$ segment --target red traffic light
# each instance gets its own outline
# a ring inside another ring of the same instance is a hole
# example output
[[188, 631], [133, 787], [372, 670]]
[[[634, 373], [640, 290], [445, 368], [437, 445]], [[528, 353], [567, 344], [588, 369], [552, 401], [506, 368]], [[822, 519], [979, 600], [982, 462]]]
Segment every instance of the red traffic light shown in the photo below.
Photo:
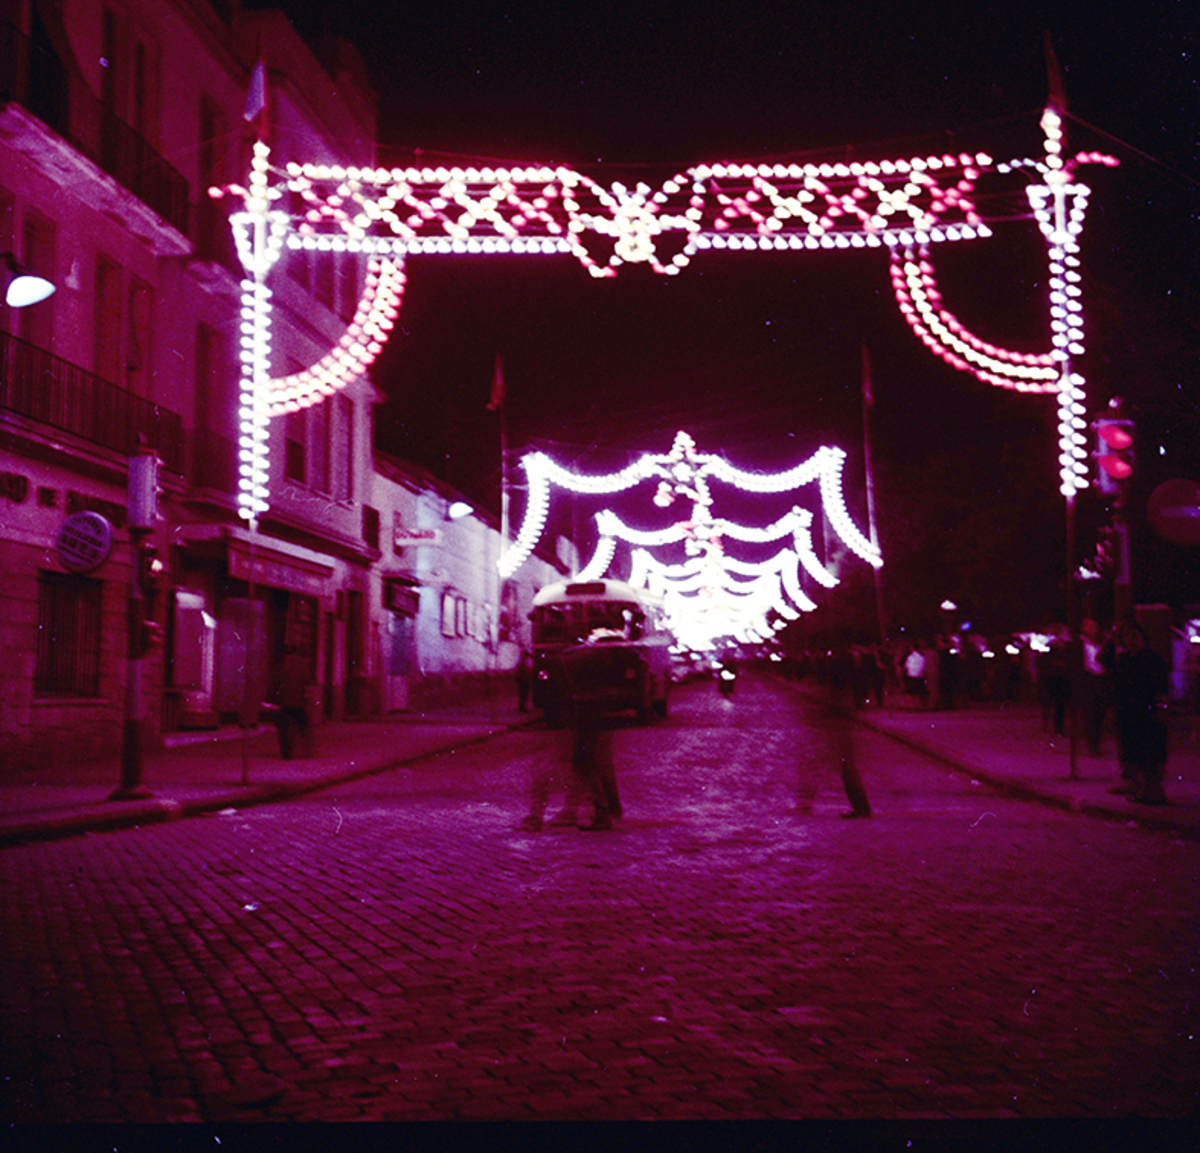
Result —
[[1097, 436], [1095, 456], [1097, 461], [1099, 487], [1101, 492], [1111, 495], [1119, 495], [1122, 482], [1128, 481], [1134, 470], [1134, 450], [1133, 421], [1123, 418], [1099, 418], [1093, 425]]
[[1099, 457], [1099, 465], [1113, 480], [1125, 480], [1132, 474], [1132, 467], [1128, 460], [1122, 457], [1114, 455], [1103, 455]]
[[1132, 444], [1132, 437], [1124, 425], [1112, 422], [1100, 422], [1097, 426], [1097, 431], [1100, 437], [1109, 448], [1118, 452], [1128, 449]]

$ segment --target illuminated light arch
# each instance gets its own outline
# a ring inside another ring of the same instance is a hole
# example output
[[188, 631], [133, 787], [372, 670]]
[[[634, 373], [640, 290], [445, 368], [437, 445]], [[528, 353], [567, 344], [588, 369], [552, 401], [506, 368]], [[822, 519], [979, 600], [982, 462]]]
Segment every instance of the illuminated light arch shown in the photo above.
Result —
[[[563, 165], [354, 167], [289, 162], [284, 169], [272, 168], [266, 143], [255, 144], [248, 185], [209, 190], [212, 196], [232, 194], [244, 202], [231, 221], [247, 280], [243, 285], [241, 514], [252, 519], [267, 506], [266, 431], [270, 416], [317, 403], [368, 369], [391, 328], [400, 304], [404, 259], [411, 254], [480, 254], [571, 255], [595, 277], [612, 277], [626, 264], [644, 264], [660, 275], [676, 276], [702, 251], [888, 250], [893, 287], [900, 309], [920, 340], [948, 363], [991, 385], [1058, 396], [1061, 489], [1069, 497], [1086, 483], [1084, 380], [1070, 365], [1085, 347], [1078, 288], [1078, 243], [1089, 191], [1074, 175], [1082, 165], [1116, 165], [1115, 158], [1091, 151], [1064, 158], [1062, 116], [1050, 106], [1043, 113], [1044, 156], [998, 162], [985, 153], [959, 152], [860, 162], [700, 164], [681, 171], [656, 189], [614, 183], [610, 188]], [[1047, 353], [1013, 353], [975, 337], [940, 303], [930, 255], [935, 245], [992, 236], [976, 205], [976, 186], [982, 173], [1020, 173], [1025, 169], [1041, 178], [1026, 190], [1049, 249], [1053, 349]], [[339, 344], [311, 368], [284, 378], [269, 378], [271, 298], [264, 281], [286, 247], [368, 255], [373, 266], [354, 320]]]
[[[661, 597], [670, 627], [682, 644], [707, 649], [716, 635], [743, 640], [766, 637], [785, 621], [817, 607], [803, 589], [801, 572], [826, 589], [839, 583], [814, 554], [811, 533], [813, 512], [796, 507], [766, 526], [745, 525], [712, 515], [712, 479], [752, 494], [788, 493], [810, 484], [817, 484], [826, 518], [846, 546], [868, 564], [878, 567], [883, 559], [847, 514], [842, 493], [843, 450], [825, 446], [801, 465], [775, 474], [740, 470], [719, 456], [698, 452], [693, 439], [681, 430], [668, 454], [645, 454], [621, 470], [603, 475], [577, 474], [556, 464], [542, 453], [527, 454], [522, 461], [529, 482], [527, 508], [515, 542], [500, 559], [500, 573], [507, 577], [516, 572], [541, 539], [550, 506], [550, 491], [553, 484], [579, 494], [606, 495], [627, 491], [645, 482], [655, 485], [653, 503], [664, 509], [681, 499], [691, 504], [687, 513], [660, 529], [638, 529], [627, 525], [609, 508], [595, 514], [599, 539], [594, 554], [577, 575], [580, 581], [606, 576], [620, 541], [631, 547], [631, 583]], [[787, 542], [766, 560], [752, 563], [729, 554], [726, 541], [756, 544]], [[683, 545], [687, 559], [674, 564], [659, 560], [651, 550]], [[771, 612], [783, 619], [776, 624], [768, 622]]]

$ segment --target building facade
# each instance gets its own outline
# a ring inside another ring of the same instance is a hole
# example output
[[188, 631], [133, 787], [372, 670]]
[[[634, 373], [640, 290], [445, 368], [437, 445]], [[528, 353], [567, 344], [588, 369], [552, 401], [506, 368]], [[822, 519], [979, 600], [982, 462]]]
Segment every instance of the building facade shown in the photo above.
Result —
[[[113, 753], [134, 714], [148, 743], [178, 730], [252, 722], [274, 690], [281, 654], [294, 648], [309, 665], [313, 709], [327, 718], [362, 716], [417, 701], [425, 677], [448, 686], [461, 674], [502, 672], [517, 660], [522, 609], [545, 562], [532, 562], [522, 580], [501, 590], [494, 576], [499, 534], [479, 516], [442, 522], [450, 494], [437, 482], [389, 461], [376, 470], [371, 413], [380, 396], [366, 375], [319, 404], [270, 422], [270, 508], [251, 529], [237, 514], [240, 267], [229, 223], [229, 202], [208, 192], [245, 179], [256, 133], [264, 132], [276, 155], [329, 163], [369, 164], [374, 160], [375, 99], [358, 56], [346, 42], [308, 46], [278, 11], [243, 12], [235, 0], [0, 0], [0, 255], [56, 284], [52, 297], [23, 309], [0, 307], [0, 652], [0, 769]], [[342, 337], [357, 301], [366, 269], [352, 253], [288, 252], [271, 273], [274, 376], [314, 364]], [[145, 537], [130, 528], [131, 462], [148, 453], [158, 458], [158, 514]], [[265, 64], [267, 118], [247, 122], [247, 94], [258, 62]], [[399, 531], [428, 525], [445, 533], [434, 545]]]

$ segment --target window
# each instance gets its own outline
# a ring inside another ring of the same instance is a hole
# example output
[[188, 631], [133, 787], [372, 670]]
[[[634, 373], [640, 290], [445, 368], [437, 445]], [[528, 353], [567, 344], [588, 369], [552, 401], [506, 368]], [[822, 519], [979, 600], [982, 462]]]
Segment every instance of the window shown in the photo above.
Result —
[[228, 210], [225, 202], [215, 201], [206, 192], [210, 187], [221, 186], [233, 179], [229, 143], [230, 130], [228, 117], [210, 96], [202, 95], [200, 103], [199, 138], [198, 156], [199, 186], [197, 197], [197, 210], [194, 214], [196, 251], [200, 258], [218, 262], [241, 273], [241, 265], [236, 255], [232, 231], [228, 221]]
[[337, 397], [336, 448], [333, 461], [334, 473], [333, 498], [340, 501], [348, 501], [354, 498], [354, 479], [353, 475], [355, 434], [354, 422], [355, 416], [354, 401], [344, 394]]
[[120, 345], [122, 302], [120, 265], [102, 255], [97, 258], [95, 278], [95, 373], [109, 382], [118, 383], [121, 379], [121, 362]]
[[[56, 232], [54, 223], [27, 207], [25, 213], [21, 262], [28, 270], [53, 282], [57, 282], [56, 261]], [[43, 349], [50, 350], [53, 327], [54, 296], [34, 306], [19, 309], [18, 336]]]
[[326, 400], [310, 408], [311, 415], [309, 423], [311, 467], [310, 485], [317, 491], [324, 494], [330, 494], [331, 416], [331, 404]]
[[378, 510], [370, 506], [364, 505], [362, 509], [363, 525], [363, 540], [371, 548], [378, 549], [380, 540], [380, 514]]
[[128, 289], [127, 317], [128, 327], [124, 361], [126, 370], [126, 378], [121, 382], [138, 396], [149, 397], [151, 366], [151, 336], [153, 329], [153, 289], [137, 277], [131, 276]]
[[459, 598], [451, 592], [445, 592], [442, 598], [441, 629], [443, 637], [453, 637], [459, 634], [457, 626]]
[[[15, 198], [5, 188], [0, 188], [0, 252], [15, 252], [14, 236]], [[0, 300], [0, 320], [7, 329], [18, 324], [21, 310], [8, 308]]]
[[307, 409], [287, 414], [285, 421], [285, 478], [298, 484], [305, 484], [307, 476]]
[[95, 697], [99, 695], [99, 683], [101, 636], [101, 582], [83, 576], [42, 571], [39, 575], [38, 600], [38, 631], [36, 649], [35, 694], [41, 696]]
[[237, 376], [226, 338], [214, 328], [201, 323], [196, 326], [195, 360], [195, 419], [197, 434], [193, 443], [195, 483], [227, 493], [236, 491], [235, 463], [237, 455], [235, 429], [236, 399], [234, 386]]

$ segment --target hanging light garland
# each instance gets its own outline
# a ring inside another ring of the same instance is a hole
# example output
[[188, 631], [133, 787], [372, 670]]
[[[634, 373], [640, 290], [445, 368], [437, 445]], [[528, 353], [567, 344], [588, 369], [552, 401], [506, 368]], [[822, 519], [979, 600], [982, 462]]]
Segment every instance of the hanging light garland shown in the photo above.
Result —
[[[560, 466], [541, 453], [529, 453], [521, 460], [529, 482], [526, 513], [515, 542], [499, 560], [501, 576], [512, 576], [540, 541], [549, 509], [552, 484], [583, 495], [608, 495], [626, 491], [646, 482], [654, 484], [653, 503], [664, 510], [682, 499], [691, 506], [684, 516], [657, 530], [628, 527], [610, 508], [595, 515], [599, 538], [594, 554], [576, 577], [582, 581], [603, 578], [614, 560], [618, 541], [631, 546], [631, 583], [662, 598], [670, 626], [681, 643], [707, 648], [715, 636], [762, 639], [785, 621], [817, 606], [802, 588], [801, 571], [827, 589], [839, 583], [815, 555], [811, 539], [812, 511], [795, 507], [769, 525], [744, 525], [713, 515], [710, 481], [717, 480], [750, 494], [787, 493], [816, 482], [827, 521], [850, 550], [873, 567], [883, 564], [880, 554], [849, 518], [842, 492], [843, 450], [824, 446], [806, 462], [780, 473], [756, 473], [738, 469], [720, 456], [698, 452], [692, 437], [680, 430], [668, 454], [645, 454], [623, 469], [604, 475], [580, 475]], [[763, 545], [778, 541], [789, 542], [764, 561], [750, 563], [728, 553], [726, 541]], [[661, 561], [651, 552], [682, 545], [686, 558], [681, 564]], [[769, 624], [771, 612], [783, 619]]]

